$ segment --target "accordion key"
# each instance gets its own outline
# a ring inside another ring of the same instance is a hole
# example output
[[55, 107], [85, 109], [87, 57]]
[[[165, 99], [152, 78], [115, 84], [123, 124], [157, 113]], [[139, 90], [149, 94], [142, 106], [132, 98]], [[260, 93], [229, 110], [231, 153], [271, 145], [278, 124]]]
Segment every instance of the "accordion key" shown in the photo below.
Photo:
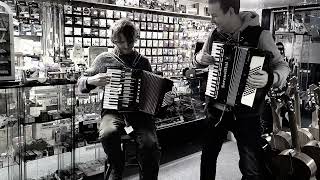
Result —
[[265, 98], [266, 92], [263, 88], [260, 89], [252, 88], [246, 83], [247, 79], [250, 74], [254, 74], [263, 69], [263, 70], [268, 71], [268, 64], [270, 56], [269, 52], [254, 48], [248, 47], [235, 46], [230, 44], [213, 43], [212, 51], [211, 53], [215, 60], [214, 64], [210, 65], [209, 68], [208, 79], [205, 94], [217, 100], [217, 102], [231, 106], [236, 106], [234, 105], [241, 104], [246, 105], [250, 107], [254, 107], [255, 102], [258, 102]]
[[132, 111], [141, 111], [152, 115], [156, 114], [160, 107], [162, 103], [165, 93], [171, 90], [174, 83], [170, 80], [146, 71], [126, 68], [120, 69], [115, 69], [107, 68], [107, 76], [111, 76], [110, 83], [105, 86], [103, 105], [103, 109], [110, 109], [129, 112]]

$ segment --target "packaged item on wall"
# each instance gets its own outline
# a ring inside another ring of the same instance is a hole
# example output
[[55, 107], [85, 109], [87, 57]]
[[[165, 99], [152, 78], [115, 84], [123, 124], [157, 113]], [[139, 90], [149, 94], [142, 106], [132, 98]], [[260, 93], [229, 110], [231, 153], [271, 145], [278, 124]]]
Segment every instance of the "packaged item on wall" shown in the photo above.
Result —
[[113, 18], [113, 10], [106, 10], [107, 19], [108, 18]]
[[30, 18], [29, 7], [26, 2], [27, 1], [17, 1], [17, 14], [18, 18]]
[[100, 39], [98, 38], [92, 38], [92, 46], [100, 46]]
[[120, 6], [124, 6], [125, 4], [125, 0], [117, 0], [116, 3], [116, 5]]
[[125, 6], [135, 7], [139, 7], [139, 0], [125, 0]]
[[100, 46], [107, 46], [107, 39], [101, 38], [100, 39]]
[[86, 26], [91, 26], [91, 17], [83, 17], [83, 25]]
[[116, 19], [120, 19], [121, 17], [121, 12], [116, 10], [114, 10], [114, 18]]
[[77, 46], [82, 46], [82, 37], [75, 37], [74, 40], [74, 45]]
[[99, 11], [99, 17], [102, 18], [106, 18], [106, 11], [107, 10], [101, 9]]
[[[83, 25], [83, 17], [79, 17], [77, 16], [75, 17], [74, 18], [74, 24], [77, 25]], [[72, 20], [72, 19], [71, 18], [71, 20]], [[67, 24], [67, 23], [66, 22], [66, 24]]]
[[32, 24], [32, 35], [37, 36], [42, 36], [42, 31], [43, 33], [42, 26], [43, 25], [38, 24]]
[[72, 8], [73, 10], [72, 14], [75, 15], [82, 15], [82, 8], [81, 7], [77, 7], [73, 6]]
[[92, 28], [91, 31], [91, 36], [94, 37], [99, 37], [99, 29], [95, 28]]
[[107, 31], [103, 29], [99, 29], [99, 37], [107, 37]]
[[32, 28], [31, 24], [28, 23], [30, 22], [24, 21], [21, 23], [20, 22], [20, 26], [19, 30], [20, 28], [20, 34], [18, 34], [23, 36], [24, 35], [31, 36], [32, 34]]
[[74, 38], [72, 37], [65, 37], [65, 45], [70, 46], [72, 46], [74, 43]]
[[40, 11], [39, 4], [35, 2], [28, 2], [28, 4], [30, 12], [30, 19], [35, 19], [39, 21], [40, 21]]
[[91, 12], [91, 8], [87, 7], [83, 7], [83, 16], [90, 16]]
[[73, 28], [71, 27], [65, 27], [65, 35], [73, 35]]
[[99, 27], [107, 27], [107, 23], [106, 19], [99, 19]]
[[98, 17], [99, 15], [99, 9], [93, 8], [91, 8], [91, 16], [94, 17]]
[[86, 46], [91, 46], [91, 38], [83, 38], [83, 45]]
[[90, 28], [83, 28], [83, 35], [87, 36], [91, 36], [92, 33], [91, 32], [92, 29]]
[[[73, 18], [69, 16], [65, 16], [65, 24], [68, 25], [72, 25], [73, 23]], [[82, 22], [81, 23], [82, 25]]]
[[64, 14], [72, 14], [72, 6], [70, 5], [64, 5]]
[[[81, 28], [75, 28], [72, 30], [74, 30], [73, 34], [76, 36], [81, 36], [82, 34]], [[90, 34], [90, 33], [89, 32], [89, 34]]]

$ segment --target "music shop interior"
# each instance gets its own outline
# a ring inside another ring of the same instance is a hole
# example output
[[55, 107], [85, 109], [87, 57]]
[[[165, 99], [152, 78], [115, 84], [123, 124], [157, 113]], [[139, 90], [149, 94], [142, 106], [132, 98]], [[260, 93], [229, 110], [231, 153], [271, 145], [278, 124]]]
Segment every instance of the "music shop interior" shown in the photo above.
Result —
[[[320, 141], [319, 137], [320, 73], [320, 2], [316, 0], [240, 0], [240, 13], [236, 12], [233, 6], [223, 11], [220, 0], [0, 0], [0, 180], [7, 180], [155, 180], [191, 180], [208, 179], [227, 180], [254, 179], [299, 180], [320, 179]], [[241, 38], [233, 38], [233, 31], [229, 31], [218, 21], [219, 17], [236, 19], [233, 28], [239, 29], [236, 22], [244, 23], [242, 13], [250, 11], [248, 18], [255, 18], [248, 25], [257, 28], [246, 33], [247, 26], [240, 31], [238, 36], [244, 35], [252, 44], [241, 43]], [[243, 107], [250, 110], [259, 109], [255, 119], [236, 118], [238, 107]], [[253, 77], [267, 77], [262, 86], [256, 86], [249, 80]], [[215, 153], [211, 146], [220, 141], [222, 145], [216, 161], [211, 155]], [[241, 134], [250, 134], [254, 141], [246, 144]], [[265, 46], [260, 42], [263, 33], [270, 40]], [[225, 129], [225, 136], [220, 134], [221, 126]], [[279, 65], [284, 71], [276, 71]], [[255, 162], [247, 159], [251, 155]], [[254, 123], [257, 128], [251, 130]]]

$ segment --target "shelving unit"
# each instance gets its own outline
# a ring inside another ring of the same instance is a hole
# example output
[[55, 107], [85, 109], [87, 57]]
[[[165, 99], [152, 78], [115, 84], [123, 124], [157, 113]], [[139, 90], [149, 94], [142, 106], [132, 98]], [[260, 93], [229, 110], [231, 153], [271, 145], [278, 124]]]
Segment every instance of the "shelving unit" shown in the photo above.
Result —
[[[6, 154], [6, 158], [1, 158], [0, 161], [7, 164], [0, 168], [0, 175], [6, 179], [22, 180], [27, 179], [37, 179], [49, 173], [55, 173], [56, 170], [63, 169], [69, 167], [72, 171], [74, 168], [75, 148], [72, 141], [68, 142], [66, 141], [62, 143], [63, 138], [68, 138], [73, 139], [75, 130], [74, 129], [74, 94], [75, 82], [70, 81], [68, 82], [58, 82], [54, 85], [46, 83], [44, 84], [29, 84], [23, 85], [16, 82], [7, 82], [1, 84], [1, 101], [6, 103], [5, 109], [1, 113], [1, 121], [5, 122], [0, 129], [0, 131], [7, 133], [6, 141], [1, 141], [0, 146], [7, 148], [0, 154]], [[55, 94], [55, 96], [47, 96], [47, 99], [38, 99], [38, 95], [43, 95], [45, 94]], [[55, 114], [44, 116], [42, 112], [50, 112]], [[64, 135], [60, 128], [67, 130]], [[41, 162], [48, 162], [44, 165], [41, 165]], [[10, 117], [11, 121], [4, 121]], [[67, 137], [65, 134], [69, 132]], [[51, 117], [54, 119], [47, 119]], [[10, 164], [7, 162], [13, 162]]]
[[[123, 18], [127, 18], [131, 19], [140, 31], [139, 39], [135, 45], [136, 50], [148, 58], [154, 71], [162, 71], [165, 77], [181, 77], [183, 69], [191, 66], [192, 55], [196, 41], [205, 39], [208, 33], [211, 28], [210, 17], [193, 15], [155, 10], [129, 7], [112, 5], [103, 3], [91, 3], [84, 1], [73, 1], [72, 3], [64, 5], [64, 26], [65, 36], [66, 56], [69, 56], [73, 46], [77, 44], [85, 48], [90, 46], [95, 47], [105, 47], [107, 51], [111, 51], [113, 47], [110, 37], [112, 32], [111, 28], [117, 19]], [[88, 66], [92, 63], [93, 59], [88, 59]]]

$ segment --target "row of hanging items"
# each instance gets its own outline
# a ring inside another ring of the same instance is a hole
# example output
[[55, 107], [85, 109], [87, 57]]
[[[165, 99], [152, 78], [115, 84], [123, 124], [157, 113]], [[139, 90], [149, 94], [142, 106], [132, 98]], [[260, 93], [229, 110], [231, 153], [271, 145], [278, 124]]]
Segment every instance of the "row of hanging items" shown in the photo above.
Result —
[[64, 5], [53, 2], [44, 2], [42, 6], [42, 11], [43, 19], [42, 17], [43, 31], [43, 37], [42, 41], [43, 53], [43, 60], [45, 63], [54, 62], [59, 62], [65, 57], [64, 48], [64, 33], [63, 12], [63, 6]]

